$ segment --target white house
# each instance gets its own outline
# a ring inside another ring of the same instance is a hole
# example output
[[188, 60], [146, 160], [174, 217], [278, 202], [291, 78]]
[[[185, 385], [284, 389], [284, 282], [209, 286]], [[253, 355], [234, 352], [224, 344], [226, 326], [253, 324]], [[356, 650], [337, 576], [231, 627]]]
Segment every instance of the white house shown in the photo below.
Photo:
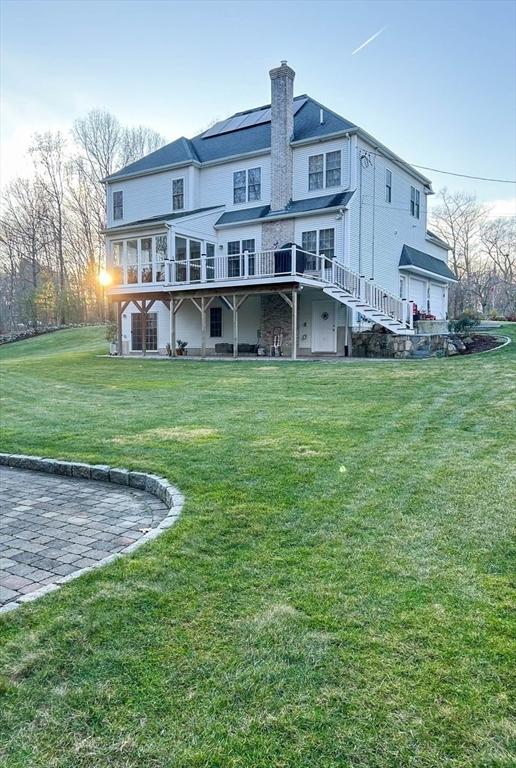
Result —
[[271, 104], [237, 113], [190, 140], [182, 137], [106, 178], [108, 221], [106, 234], [107, 261], [113, 282], [108, 294], [117, 306], [119, 351], [124, 353], [169, 352], [175, 355], [178, 340], [187, 341], [189, 354], [286, 354], [298, 356], [351, 354], [351, 331], [359, 319], [382, 325], [395, 334], [413, 335], [413, 313], [427, 313], [441, 319], [447, 315], [448, 284], [456, 279], [447, 265], [447, 245], [427, 230], [427, 197], [432, 193], [430, 181], [370, 135], [306, 95], [293, 97], [294, 71], [285, 62], [271, 71]]

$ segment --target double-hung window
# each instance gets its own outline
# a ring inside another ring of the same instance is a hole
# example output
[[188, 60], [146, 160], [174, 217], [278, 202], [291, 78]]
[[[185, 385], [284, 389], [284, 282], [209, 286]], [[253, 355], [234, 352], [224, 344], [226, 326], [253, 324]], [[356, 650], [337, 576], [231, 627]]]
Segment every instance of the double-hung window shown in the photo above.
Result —
[[309, 191], [341, 186], [341, 180], [342, 176], [341, 169], [341, 151], [339, 150], [321, 154], [313, 155], [308, 158], [308, 185]]
[[341, 185], [341, 150], [327, 153], [326, 156], [326, 187], [333, 187]]
[[113, 220], [119, 220], [123, 219], [123, 191], [114, 191], [113, 194]]
[[184, 178], [173, 179], [172, 186], [172, 194], [173, 210], [180, 210], [184, 209]]
[[254, 168], [248, 170], [248, 178], [247, 182], [248, 194], [248, 201], [253, 201], [261, 199], [261, 168]]
[[248, 201], [255, 201], [261, 199], [261, 168], [251, 168], [253, 169], [237, 171], [233, 173], [233, 200], [234, 204], [244, 203]]
[[[318, 262], [317, 255], [322, 255], [329, 260], [333, 259], [335, 255], [335, 231], [332, 227], [327, 229], [313, 230], [302, 233], [302, 249], [305, 253], [305, 269], [308, 271], [314, 271], [318, 269]], [[313, 254], [313, 257], [306, 255]]]
[[324, 155], [320, 154], [309, 157], [309, 191], [323, 189], [324, 183]]
[[410, 212], [411, 216], [412, 216], [418, 219], [420, 218], [420, 191], [415, 188], [416, 187], [411, 186]]
[[385, 200], [388, 204], [392, 202], [392, 172], [388, 169], [386, 169], [385, 174]]

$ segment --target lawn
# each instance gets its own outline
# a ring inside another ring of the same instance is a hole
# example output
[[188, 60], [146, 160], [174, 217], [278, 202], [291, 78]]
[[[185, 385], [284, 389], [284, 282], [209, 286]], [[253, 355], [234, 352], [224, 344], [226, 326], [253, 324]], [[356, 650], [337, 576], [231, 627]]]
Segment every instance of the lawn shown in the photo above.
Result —
[[[308, 363], [148, 361], [103, 358], [102, 330], [86, 327], [2, 347], [2, 450], [109, 464], [160, 473], [179, 486], [188, 501], [177, 525], [136, 554], [70, 583], [57, 592], [1, 618], [0, 765], [10, 768], [488, 768], [514, 765], [510, 739], [511, 643], [510, 535], [514, 522], [515, 344], [484, 355], [413, 362]], [[504, 330], [516, 339], [516, 325]]]

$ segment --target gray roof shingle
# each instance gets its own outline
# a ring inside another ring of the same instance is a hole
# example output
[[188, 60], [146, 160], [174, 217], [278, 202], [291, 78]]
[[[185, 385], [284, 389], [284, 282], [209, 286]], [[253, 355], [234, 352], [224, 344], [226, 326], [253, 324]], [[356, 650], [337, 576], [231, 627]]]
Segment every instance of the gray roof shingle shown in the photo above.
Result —
[[457, 279], [455, 275], [445, 262], [438, 258], [432, 256], [407, 245], [404, 245], [402, 251], [399, 264], [400, 267], [409, 267], [411, 266], [431, 272], [439, 276], [456, 281]]
[[[106, 180], [110, 181], [159, 168], [182, 163], [198, 162], [203, 163], [268, 149], [271, 143], [271, 124], [267, 122], [221, 134], [206, 136], [209, 130], [190, 139], [182, 137], [110, 175]], [[320, 137], [342, 131], [355, 129], [356, 126], [320, 104], [310, 97], [304, 95], [296, 97], [294, 101], [305, 100], [294, 116], [294, 141]], [[322, 107], [325, 120], [320, 124], [320, 111]], [[270, 105], [247, 111], [249, 113], [265, 109]], [[234, 117], [244, 113], [236, 113]]]
[[284, 211], [271, 213], [270, 205], [243, 209], [225, 212], [218, 220], [214, 226], [218, 226], [239, 223], [261, 219], [267, 219], [280, 218], [307, 212], [323, 210], [328, 208], [343, 207], [347, 205], [354, 192], [344, 192], [340, 193], [294, 201], [291, 202]]
[[224, 206], [211, 206], [192, 210], [175, 211], [171, 213], [161, 215], [145, 219], [128, 222], [124, 224], [109, 228], [109, 233], [118, 231], [130, 226], [159, 224], [160, 222], [171, 221], [191, 216], [223, 207]]

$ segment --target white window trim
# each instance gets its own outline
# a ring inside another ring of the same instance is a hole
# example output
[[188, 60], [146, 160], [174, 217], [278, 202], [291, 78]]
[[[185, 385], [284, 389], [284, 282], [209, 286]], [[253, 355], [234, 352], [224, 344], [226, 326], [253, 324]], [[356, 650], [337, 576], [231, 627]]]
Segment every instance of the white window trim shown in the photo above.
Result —
[[[393, 175], [391, 170], [389, 168], [385, 168], [385, 202], [390, 205], [392, 201]], [[389, 199], [387, 199], [387, 190], [389, 190]]]
[[[312, 155], [309, 155], [307, 161], [307, 191], [310, 193], [315, 193], [325, 189], [338, 189], [342, 187], [343, 173], [342, 162], [343, 154], [342, 149], [335, 149], [321, 152], [317, 152]], [[340, 152], [340, 184], [338, 185], [327, 186], [326, 182], [327, 174], [327, 155], [337, 151]], [[323, 155], [323, 168], [322, 172], [323, 176], [323, 186], [317, 189], [310, 189], [310, 175], [309, 164], [310, 158], [320, 156], [318, 155]]]
[[[412, 217], [420, 221], [421, 215], [421, 195], [420, 191], [415, 186], [411, 185], [410, 189], [409, 212]], [[414, 191], [414, 212], [412, 212], [412, 191]]]
[[316, 252], [313, 256], [319, 256], [324, 255], [326, 258], [326, 254], [323, 252], [321, 255], [320, 242], [320, 235], [321, 231], [333, 230], [334, 234], [334, 259], [336, 254], [337, 248], [337, 235], [335, 227], [327, 226], [317, 228], [304, 230], [301, 233], [301, 242], [304, 234], [310, 232], [316, 232]]
[[[186, 209], [186, 179], [183, 175], [172, 179], [172, 211], [180, 211]], [[183, 184], [183, 208], [174, 208], [174, 182], [179, 181], [182, 180]]]
[[[113, 221], [123, 221], [124, 217], [124, 189], [118, 189], [116, 190], [112, 190], [112, 196], [111, 200], [112, 204], [112, 208], [111, 212]], [[115, 217], [115, 194], [119, 193], [122, 195], [122, 215], [119, 217]]]
[[[246, 168], [242, 168], [232, 171], [232, 205], [236, 206], [245, 205], [250, 202], [253, 203], [258, 203], [262, 201], [263, 179], [263, 167], [260, 165], [253, 165], [252, 167]], [[249, 198], [249, 186], [248, 175], [250, 170], [260, 170], [260, 196], [251, 200]], [[245, 173], [245, 200], [239, 203], [234, 202], [234, 194], [235, 190], [234, 181], [234, 177], [236, 173]]]

